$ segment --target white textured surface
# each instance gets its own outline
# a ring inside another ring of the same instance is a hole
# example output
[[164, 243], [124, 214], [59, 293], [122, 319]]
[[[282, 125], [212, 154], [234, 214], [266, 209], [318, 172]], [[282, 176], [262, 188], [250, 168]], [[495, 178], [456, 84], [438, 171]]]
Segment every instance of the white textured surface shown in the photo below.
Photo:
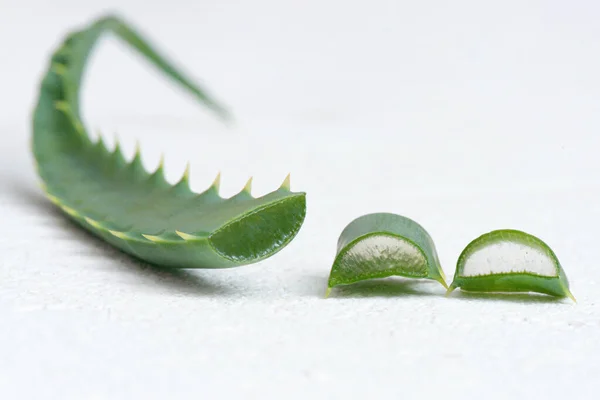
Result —
[[526, 272], [544, 276], [557, 276], [557, 270], [552, 259], [547, 254], [536, 248], [512, 242], [499, 242], [479, 249], [472, 253], [467, 259], [463, 268], [462, 275], [466, 277], [493, 274], [515, 272]]
[[[108, 2], [0, 0], [0, 48], [2, 52], [0, 141], [0, 318], [0, 399], [162, 399], [167, 398], [344, 399], [595, 399], [600, 388], [600, 331], [598, 245], [600, 211], [597, 150], [600, 146], [600, 12], [595, 1], [424, 1], [420, 2], [312, 0], [303, 2], [233, 1]], [[308, 192], [308, 216], [299, 236], [283, 252], [257, 265], [226, 271], [158, 271], [130, 260], [71, 226], [41, 198], [28, 149], [30, 113], [39, 76], [60, 34], [107, 8], [118, 9], [231, 106], [238, 124], [226, 129], [111, 39], [104, 42], [94, 60], [83, 101], [89, 127], [102, 129], [110, 141], [118, 131], [130, 155], [140, 138], [147, 165], [153, 169], [165, 149], [167, 173], [173, 182], [191, 159], [194, 188], [206, 188], [220, 169], [224, 194], [234, 194], [253, 173], [255, 195], [274, 189], [292, 171], [292, 188]], [[537, 235], [554, 249], [567, 273], [578, 304], [525, 296], [490, 298], [457, 293], [446, 299], [438, 282], [369, 284], [322, 299], [339, 232], [356, 216], [375, 211], [397, 212], [419, 221], [434, 238], [444, 269], [451, 277], [458, 254], [474, 238], [492, 229], [515, 228]]]

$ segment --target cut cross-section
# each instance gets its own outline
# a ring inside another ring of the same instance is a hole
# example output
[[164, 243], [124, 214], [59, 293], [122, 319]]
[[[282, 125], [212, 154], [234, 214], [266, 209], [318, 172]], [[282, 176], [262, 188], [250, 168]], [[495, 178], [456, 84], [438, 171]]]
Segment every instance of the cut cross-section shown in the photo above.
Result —
[[496, 230], [478, 237], [467, 246], [459, 258], [454, 278], [448, 292], [460, 287], [463, 291], [484, 292], [536, 292], [559, 297], [573, 297], [569, 289], [569, 282], [556, 256], [549, 246], [536, 237], [521, 231], [513, 230]]
[[338, 251], [329, 277], [328, 290], [339, 285], [346, 285], [369, 279], [384, 278], [392, 276], [400, 276], [410, 278], [423, 278], [436, 280], [446, 287], [446, 285], [433, 242], [428, 233], [417, 223], [405, 217], [388, 213], [375, 213], [360, 217], [351, 222], [343, 231], [338, 241]]

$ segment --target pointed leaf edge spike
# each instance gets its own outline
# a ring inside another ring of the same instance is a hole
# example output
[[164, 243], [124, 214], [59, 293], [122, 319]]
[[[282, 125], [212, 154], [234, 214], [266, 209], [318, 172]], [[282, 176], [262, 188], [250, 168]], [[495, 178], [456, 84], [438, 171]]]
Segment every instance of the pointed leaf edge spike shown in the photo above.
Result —
[[141, 164], [141, 145], [139, 140], [136, 140], [135, 148], [134, 152], [134, 156], [132, 160], [132, 165], [137, 163], [140, 164]]
[[179, 181], [174, 185], [172, 186], [172, 190], [176, 190], [182, 188], [180, 187], [184, 187], [188, 190], [192, 190], [190, 188], [189, 182], [190, 170], [190, 162], [188, 161], [187, 163], [183, 174]]
[[442, 277], [439, 279], [433, 279], [436, 281], [440, 283], [446, 290], [449, 289], [449, 286], [445, 279]]
[[565, 292], [566, 296], [567, 297], [573, 301], [575, 303], [577, 303], [577, 301], [573, 294], [571, 292], [568, 288], [565, 288]]
[[162, 237], [154, 235], [142, 234], [141, 234], [144, 238], [153, 243], [158, 243], [166, 241], [162, 238]]
[[102, 135], [100, 130], [97, 130], [98, 139], [97, 140], [95, 144], [96, 146], [97, 147], [101, 149], [107, 150], [107, 147], [105, 143]]
[[221, 172], [220, 170], [217, 174], [210, 187], [218, 194], [219, 194], [220, 188], [221, 176]]
[[155, 172], [152, 172], [149, 178], [150, 179], [159, 175], [163, 175], [164, 178], [164, 172], [163, 174], [164, 169], [164, 165], [165, 159], [164, 153], [161, 153], [158, 165], [154, 171]]
[[251, 194], [253, 178], [254, 177], [250, 177], [247, 181], [242, 191], [247, 192], [245, 193]]
[[291, 187], [291, 173], [288, 173], [286, 177], [282, 183], [280, 187], [280, 189], [290, 191]]
[[433, 279], [438, 282], [447, 290], [448, 290], [450, 285], [449, 285], [447, 281], [447, 277], [445, 273], [441, 267], [439, 269], [438, 267], [439, 277], [434, 277]]
[[121, 145], [117, 134], [115, 134], [115, 146], [112, 153], [113, 155], [114, 156], [124, 160], [124, 157], [121, 149]]
[[190, 171], [191, 165], [190, 167], [190, 162], [188, 161], [185, 168], [182, 178], [181, 177], [180, 182], [189, 182]]
[[109, 233], [118, 238], [124, 240], [128, 240], [129, 238], [125, 232], [123, 232], [112, 230], [108, 230]]
[[181, 238], [186, 241], [191, 240], [197, 239], [197, 237], [193, 235], [183, 232], [176, 230], [175, 233]]
[[165, 154], [163, 153], [161, 153], [157, 169], [157, 171], [164, 169], [165, 158]]

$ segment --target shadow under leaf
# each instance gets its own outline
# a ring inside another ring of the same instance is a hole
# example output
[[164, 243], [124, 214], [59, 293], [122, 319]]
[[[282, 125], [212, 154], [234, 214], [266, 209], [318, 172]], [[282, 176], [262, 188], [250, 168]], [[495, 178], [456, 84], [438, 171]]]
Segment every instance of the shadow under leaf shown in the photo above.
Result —
[[413, 279], [394, 277], [378, 279], [354, 283], [354, 284], [339, 286], [333, 288], [329, 297], [332, 298], [352, 298], [375, 297], [393, 297], [416, 296], [441, 296], [444, 292], [436, 293], [432, 291], [432, 285], [439, 285], [439, 283]]
[[566, 298], [561, 298], [543, 294], [530, 292], [530, 293], [519, 292], [519, 293], [481, 292], [471, 292], [458, 290], [451, 293], [448, 297], [450, 298], [454, 298], [485, 301], [506, 301], [520, 303], [563, 303]]

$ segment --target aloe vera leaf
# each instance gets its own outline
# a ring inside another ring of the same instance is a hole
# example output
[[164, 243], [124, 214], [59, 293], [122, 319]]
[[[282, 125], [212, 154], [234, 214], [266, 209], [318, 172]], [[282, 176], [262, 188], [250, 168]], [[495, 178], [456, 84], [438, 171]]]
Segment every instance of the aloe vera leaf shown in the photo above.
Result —
[[346, 285], [369, 279], [383, 278], [393, 276], [400, 276], [410, 278], [422, 278], [436, 280], [447, 288], [444, 273], [441, 267], [435, 246], [431, 237], [423, 227], [414, 221], [406, 217], [390, 213], [374, 213], [358, 217], [345, 227], [338, 240], [336, 256], [329, 276], [327, 296], [333, 287], [340, 285]]
[[189, 167], [177, 184], [171, 185], [164, 178], [162, 162], [154, 172], [148, 172], [143, 168], [139, 147], [130, 163], [124, 159], [118, 143], [113, 151], [109, 151], [101, 139], [93, 143], [81, 120], [79, 105], [79, 89], [88, 58], [97, 41], [104, 33], [111, 32], [131, 46], [169, 77], [222, 117], [227, 115], [225, 109], [174, 67], [124, 21], [114, 16], [108, 16], [97, 20], [83, 29], [70, 33], [52, 56], [47, 72], [40, 85], [39, 99], [34, 111], [32, 125], [33, 135], [32, 148], [43, 187], [49, 199], [80, 225], [125, 252], [154, 264], [185, 268], [225, 268], [253, 263], [271, 256], [287, 245], [299, 231], [305, 216], [305, 192], [291, 192], [289, 175], [277, 190], [257, 198], [251, 195], [250, 183], [232, 198], [222, 198], [219, 194], [219, 176], [203, 193], [193, 193], [189, 186]]
[[478, 292], [536, 292], [558, 297], [568, 297], [576, 301], [570, 291], [567, 277], [556, 255], [546, 243], [533, 235], [517, 230], [502, 229], [490, 232], [480, 236], [467, 245], [459, 257], [453, 281], [448, 290], [448, 294], [457, 288], [465, 291]]

